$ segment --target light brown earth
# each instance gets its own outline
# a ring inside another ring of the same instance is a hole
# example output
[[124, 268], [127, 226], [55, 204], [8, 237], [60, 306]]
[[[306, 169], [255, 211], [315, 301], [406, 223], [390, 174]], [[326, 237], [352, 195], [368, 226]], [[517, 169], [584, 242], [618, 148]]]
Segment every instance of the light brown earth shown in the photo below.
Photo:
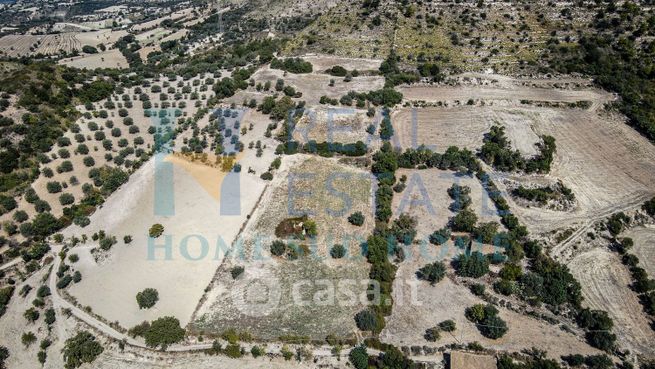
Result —
[[508, 106], [468, 106], [417, 108], [404, 108], [391, 115], [396, 134], [392, 142], [402, 147], [414, 147], [422, 144], [431, 145], [434, 150], [442, 153], [450, 144], [476, 151], [482, 144], [483, 136], [493, 124], [504, 126], [513, 146], [526, 156], [534, 153], [534, 145], [540, 135], [552, 135], [556, 140], [557, 149], [550, 173], [546, 175], [517, 175], [492, 172], [492, 177], [501, 190], [505, 190], [504, 177], [528, 185], [535, 183], [551, 183], [560, 180], [574, 192], [578, 203], [577, 207], [567, 212], [520, 206], [508, 198], [510, 205], [531, 232], [546, 233], [562, 227], [585, 223], [590, 219], [602, 218], [620, 210], [637, 205], [655, 193], [655, 147], [633, 129], [625, 124], [623, 117], [595, 109], [597, 100], [589, 110], [530, 106], [522, 106], [512, 103]]
[[293, 139], [302, 143], [305, 143], [311, 140], [318, 142], [328, 142], [353, 143], [360, 141], [367, 143], [373, 139], [365, 130], [370, 124], [379, 125], [379, 119], [375, 117], [370, 118], [366, 115], [364, 110], [358, 110], [350, 108], [325, 108], [320, 106], [313, 109], [308, 109], [298, 122], [295, 127], [293, 134]]
[[606, 310], [615, 323], [613, 331], [617, 336], [617, 343], [624, 349], [651, 357], [655, 354], [655, 347], [650, 343], [655, 341], [655, 333], [650, 327], [649, 322], [644, 313], [637, 296], [629, 287], [631, 283], [631, 276], [616, 254], [604, 249], [596, 249], [583, 253], [575, 257], [568, 265], [571, 272], [582, 285], [583, 306], [595, 309]]
[[118, 49], [112, 49], [104, 52], [100, 52], [96, 54], [89, 54], [71, 58], [61, 59], [58, 63], [72, 67], [82, 69], [111, 68], [123, 69], [128, 67], [129, 65], [126, 59]]
[[[430, 261], [422, 260], [400, 263], [396, 276], [393, 292], [394, 304], [392, 314], [386, 320], [386, 326], [380, 336], [382, 341], [398, 346], [409, 345], [425, 345], [435, 347], [440, 347], [450, 344], [465, 344], [478, 341], [484, 348], [516, 352], [534, 347], [547, 348], [549, 357], [559, 359], [560, 355], [575, 354], [597, 354], [599, 351], [590, 347], [579, 338], [554, 325], [509, 310], [502, 307], [498, 307], [500, 317], [508, 323], [509, 331], [501, 338], [496, 340], [488, 339], [481, 335], [475, 325], [466, 319], [464, 312], [465, 308], [477, 304], [484, 304], [485, 302], [472, 294], [467, 287], [446, 277], [434, 286], [422, 281], [418, 281], [415, 274], [417, 270]], [[434, 343], [426, 341], [423, 337], [426, 329], [433, 327], [443, 320], [454, 320], [457, 328], [453, 333], [442, 333], [440, 339]]]
[[631, 237], [634, 242], [634, 247], [630, 252], [639, 257], [639, 265], [645, 269], [651, 278], [655, 275], [655, 228], [652, 226], [646, 226], [642, 227], [638, 227], [630, 230], [621, 235], [621, 237]]
[[[373, 218], [371, 214], [370, 179], [364, 171], [337, 165], [336, 160], [298, 155], [284, 157], [282, 167], [275, 172], [275, 178], [262, 197], [261, 202], [244, 231], [235, 251], [216, 276], [209, 291], [196, 311], [193, 326], [195, 332], [221, 332], [229, 328], [249, 331], [255, 336], [269, 341], [283, 335], [306, 336], [320, 341], [329, 333], [344, 337], [352, 337], [357, 331], [353, 316], [364, 307], [365, 298], [361, 295], [366, 289], [369, 266], [361, 255], [360, 244], [373, 227]], [[309, 213], [310, 219], [315, 220], [318, 227], [318, 240], [294, 241], [298, 245], [307, 244], [311, 254], [294, 261], [270, 257], [269, 246], [275, 238], [274, 229], [281, 220], [302, 214]], [[331, 259], [327, 252], [334, 243], [342, 243], [349, 251], [347, 257], [341, 260]], [[362, 211], [367, 219], [363, 227], [356, 227], [347, 222], [346, 217], [354, 211]], [[234, 281], [228, 272], [233, 265], [245, 266], [245, 273]], [[334, 297], [320, 298], [320, 292], [325, 290], [333, 287]], [[354, 299], [349, 299], [347, 290], [354, 294]]]
[[[84, 45], [96, 46], [102, 43], [109, 46], [115, 42], [121, 37], [127, 34], [124, 30], [115, 31], [109, 30], [98, 30], [100, 31], [78, 32], [70, 32], [57, 34], [37, 35], [6, 35], [0, 39], [0, 50], [9, 56], [23, 56], [40, 53], [45, 54], [58, 54], [62, 50], [66, 52], [72, 52], [74, 49], [80, 51]], [[35, 47], [32, 52], [29, 47]], [[36, 47], [34, 46], [40, 42]]]
[[579, 90], [565, 89], [537, 88], [522, 86], [513, 86], [510, 88], [504, 88], [480, 86], [429, 86], [414, 85], [398, 87], [398, 91], [402, 92], [405, 100], [435, 102], [439, 101], [448, 102], [460, 101], [462, 103], [466, 103], [469, 99], [490, 101], [503, 100], [510, 100], [519, 101], [523, 100], [547, 102], [569, 102], [574, 103], [580, 101], [598, 101], [600, 100], [611, 101], [611, 95], [601, 90], [591, 89]]

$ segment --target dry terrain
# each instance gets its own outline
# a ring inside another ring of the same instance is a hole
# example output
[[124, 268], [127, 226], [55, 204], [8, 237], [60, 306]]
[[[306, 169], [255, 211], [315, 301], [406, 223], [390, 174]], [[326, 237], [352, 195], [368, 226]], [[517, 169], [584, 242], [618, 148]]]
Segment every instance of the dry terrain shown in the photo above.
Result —
[[634, 247], [630, 252], [635, 254], [640, 259], [640, 266], [644, 268], [650, 276], [655, 276], [655, 228], [652, 226], [645, 226], [643, 227], [639, 227], [632, 229], [620, 236], [625, 237], [631, 237], [634, 242]]
[[568, 265], [572, 273], [581, 284], [584, 299], [583, 305], [588, 308], [606, 310], [615, 323], [613, 331], [618, 337], [617, 342], [621, 347], [651, 357], [655, 354], [655, 348], [649, 343], [655, 341], [655, 332], [649, 327], [649, 322], [644, 313], [637, 296], [629, 287], [632, 280], [629, 272], [621, 262], [616, 254], [603, 249], [596, 249], [583, 253], [574, 258]]
[[89, 54], [60, 60], [59, 63], [71, 67], [82, 69], [111, 68], [123, 69], [128, 67], [128, 62], [121, 52], [117, 49], [111, 49], [104, 52], [100, 52], [96, 54]]
[[470, 209], [476, 213], [480, 222], [500, 221], [496, 208], [476, 177], [458, 176], [455, 172], [436, 169], [414, 170], [401, 169], [396, 172], [397, 178], [403, 175], [407, 176], [407, 187], [403, 192], [394, 194], [392, 208], [396, 217], [403, 213], [407, 213], [414, 217], [418, 220], [417, 231], [417, 238], [426, 241], [431, 233], [441, 228], [446, 227], [450, 218], [457, 215], [448, 208], [453, 201], [446, 191], [454, 184], [470, 187], [471, 191], [470, 195], [472, 202]]
[[56, 34], [38, 35], [6, 35], [0, 39], [0, 51], [9, 56], [24, 56], [41, 53], [47, 55], [60, 53], [61, 51], [68, 52], [75, 50], [81, 51], [84, 45], [96, 46], [102, 43], [109, 46], [115, 42], [121, 37], [127, 34], [127, 31], [98, 30], [100, 31], [78, 32], [69, 32]]
[[[526, 157], [536, 154], [535, 146], [541, 135], [552, 135], [556, 140], [557, 150], [550, 173], [544, 176], [534, 175], [527, 176], [493, 172], [492, 176], [501, 189], [505, 190], [504, 182], [508, 180], [529, 185], [554, 182], [560, 179], [566, 187], [571, 188], [577, 199], [577, 207], [568, 211], [523, 207], [508, 198], [511, 206], [532, 232], [544, 234], [565, 226], [580, 224], [591, 218], [605, 217], [626, 207], [637, 205], [655, 193], [655, 149], [647, 140], [625, 124], [621, 116], [601, 110], [596, 110], [607, 94], [586, 90], [585, 94], [595, 94], [599, 100], [592, 101], [590, 109], [522, 105], [515, 101], [508, 101], [500, 105], [411, 108], [400, 109], [391, 116], [396, 132], [393, 143], [402, 147], [414, 147], [424, 144], [436, 151], [443, 151], [450, 145], [465, 147], [474, 151], [482, 146], [484, 135], [492, 125], [503, 125], [513, 147], [517, 149]], [[567, 101], [562, 94], [571, 90], [552, 90], [550, 98]], [[485, 89], [491, 96], [486, 95], [480, 100], [494, 99], [495, 89]], [[433, 92], [437, 97], [445, 87], [433, 87]]]
[[[345, 82], [341, 77], [333, 77], [315, 70], [313, 73], [303, 74], [286, 73], [281, 70], [264, 67], [255, 72], [252, 77], [257, 82], [263, 82], [270, 81], [273, 87], [278, 79], [283, 79], [286, 85], [290, 85], [298, 91], [302, 92], [302, 100], [306, 101], [308, 105], [318, 105], [321, 96], [326, 96], [337, 99], [337, 100], [350, 91], [365, 92], [382, 88], [384, 84], [384, 78], [380, 76], [366, 76], [354, 77], [351, 82]], [[243, 101], [243, 97], [234, 99], [239, 103]], [[331, 80], [335, 81], [333, 88], [329, 86]]]
[[[396, 274], [396, 282], [393, 290], [394, 306], [392, 314], [387, 320], [386, 328], [381, 333], [381, 340], [398, 346], [409, 345], [423, 345], [441, 347], [450, 344], [464, 344], [477, 341], [487, 348], [496, 350], [519, 351], [536, 347], [548, 348], [548, 356], [554, 358], [569, 354], [596, 354], [598, 350], [591, 348], [581, 339], [563, 330], [558, 326], [499, 307], [499, 316], [508, 323], [509, 330], [502, 338], [495, 340], [488, 339], [481, 335], [474, 324], [467, 320], [464, 313], [466, 307], [485, 302], [472, 294], [466, 286], [454, 281], [448, 276], [434, 286], [422, 281], [418, 281], [415, 274], [419, 268], [430, 261], [420, 260], [413, 260], [401, 264]], [[426, 341], [423, 337], [426, 329], [433, 327], [443, 320], [454, 320], [457, 328], [453, 333], [441, 333], [441, 339], [434, 343]]]
[[[197, 310], [192, 328], [197, 332], [221, 332], [229, 328], [245, 330], [262, 339], [271, 340], [284, 335], [306, 336], [321, 341], [328, 333], [349, 337], [357, 332], [353, 317], [363, 306], [361, 294], [365, 291], [369, 266], [361, 255], [360, 244], [372, 228], [370, 178], [365, 172], [337, 165], [336, 160], [296, 155], [284, 158], [282, 166], [275, 174], [276, 178], [264, 194], [259, 207], [255, 211], [229, 261], [221, 267], [208, 293]], [[286, 260], [270, 256], [269, 246], [275, 238], [275, 226], [284, 219], [306, 214], [317, 223], [318, 235], [316, 240], [296, 240], [296, 244], [307, 243], [309, 253], [296, 260]], [[344, 244], [349, 252], [343, 260], [332, 260], [328, 254], [329, 248], [336, 243]], [[362, 211], [366, 216], [366, 224], [360, 228], [349, 224], [345, 218], [353, 211]], [[246, 271], [234, 281], [230, 274], [231, 266], [242, 265]], [[334, 293], [333, 298], [321, 295], [331, 288]], [[354, 301], [347, 296], [354, 293]]]

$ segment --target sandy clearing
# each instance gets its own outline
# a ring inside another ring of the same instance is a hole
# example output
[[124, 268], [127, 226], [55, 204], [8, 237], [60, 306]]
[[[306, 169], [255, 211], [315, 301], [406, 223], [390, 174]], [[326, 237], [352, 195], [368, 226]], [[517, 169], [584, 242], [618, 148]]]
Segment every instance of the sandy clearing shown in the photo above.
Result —
[[[245, 219], [245, 212], [234, 216], [220, 215], [220, 204], [190, 175], [178, 166], [174, 168], [174, 188], [175, 214], [168, 216], [157, 216], [154, 209], [154, 178], [155, 158], [153, 158], [130, 178], [129, 182], [111, 196], [102, 208], [92, 215], [90, 227], [83, 229], [73, 226], [64, 231], [67, 236], [85, 234], [104, 229], [109, 234], [118, 236], [119, 242], [111, 251], [110, 259], [99, 264], [80, 265], [81, 273], [87, 277], [70, 291], [82, 305], [90, 305], [94, 312], [111, 321], [119, 321], [124, 327], [130, 327], [144, 320], [151, 320], [164, 315], [176, 316], [185, 325], [189, 320], [192, 312], [220, 262], [222, 255], [215, 256], [217, 242], [222, 239], [228, 246]], [[163, 249], [158, 249], [153, 260], [149, 259], [147, 230], [153, 223], [162, 223], [165, 228], [165, 235], [155, 241], [155, 245], [164, 245], [167, 237], [171, 237], [171, 260], [167, 260]], [[254, 178], [242, 176], [241, 187], [251, 191], [242, 191], [241, 206], [246, 209], [253, 206], [257, 198], [257, 188], [263, 189], [263, 184]], [[161, 298], [156, 306], [149, 310], [139, 310], [134, 298], [135, 294], [147, 287], [157, 288]], [[133, 235], [134, 241], [128, 245], [123, 244], [121, 235]], [[206, 239], [206, 246], [202, 246], [195, 234]], [[188, 249], [181, 247], [184, 237], [188, 237]], [[96, 294], [99, 288], [105, 291], [100, 295]]]
[[630, 251], [638, 257], [639, 257], [641, 267], [645, 269], [651, 278], [655, 277], [655, 228], [652, 226], [645, 226], [631, 229], [620, 236], [623, 237], [631, 237], [634, 242], [634, 248]]
[[631, 277], [629, 272], [622, 264], [618, 256], [607, 250], [598, 248], [591, 251], [583, 253], [574, 258], [568, 265], [571, 272], [582, 285], [583, 305], [590, 308], [605, 310], [614, 321], [614, 327], [613, 331], [618, 337], [617, 343], [623, 348], [638, 353], [652, 357], [655, 353], [655, 347], [650, 343], [655, 342], [655, 332], [649, 327], [649, 321], [643, 312], [637, 296], [628, 286], [631, 282]]
[[[393, 291], [394, 304], [391, 316], [387, 318], [387, 324], [380, 336], [382, 341], [391, 343], [398, 346], [407, 345], [424, 345], [438, 347], [453, 343], [462, 344], [476, 341], [486, 348], [515, 352], [534, 347], [546, 349], [549, 357], [559, 359], [560, 355], [573, 354], [595, 354], [599, 351], [590, 347], [579, 338], [559, 328], [542, 321], [499, 307], [499, 316], [508, 323], [509, 330], [502, 338], [495, 340], [488, 339], [481, 335], [474, 324], [468, 321], [464, 314], [465, 307], [485, 302], [474, 295], [466, 287], [446, 278], [434, 286], [430, 286], [424, 282], [418, 282], [414, 273], [423, 265], [421, 261], [402, 262], [396, 274], [396, 280]], [[451, 334], [442, 334], [441, 339], [434, 343], [430, 343], [423, 338], [426, 329], [436, 326], [440, 322], [449, 319], [454, 320], [458, 328]]]
[[84, 55], [72, 58], [62, 59], [57, 63], [71, 67], [83, 69], [108, 68], [114, 68], [123, 69], [128, 67], [129, 65], [126, 59], [118, 49], [113, 49], [95, 54]]

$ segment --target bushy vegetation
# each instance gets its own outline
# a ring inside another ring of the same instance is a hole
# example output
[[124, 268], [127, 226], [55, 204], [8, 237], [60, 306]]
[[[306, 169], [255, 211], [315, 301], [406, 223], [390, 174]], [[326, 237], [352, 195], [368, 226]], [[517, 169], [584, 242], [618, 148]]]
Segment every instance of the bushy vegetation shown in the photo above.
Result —
[[416, 274], [418, 278], [430, 282], [431, 285], [434, 285], [444, 278], [446, 270], [445, 265], [441, 262], [437, 261], [426, 265], [419, 269]]
[[66, 369], [72, 369], [80, 367], [83, 363], [92, 363], [104, 350], [101, 344], [97, 342], [94, 335], [87, 331], [82, 331], [75, 336], [66, 340], [63, 351], [62, 349]]
[[142, 291], [137, 293], [136, 298], [137, 303], [140, 309], [148, 309], [152, 307], [156, 304], [159, 299], [159, 295], [157, 290], [153, 288], [147, 288]]
[[477, 327], [481, 334], [486, 337], [492, 339], [497, 339], [502, 337], [508, 330], [507, 324], [498, 315], [498, 310], [493, 305], [489, 304], [487, 305], [477, 304], [465, 309], [465, 315], [467, 319], [476, 324]]
[[358, 211], [354, 213], [353, 213], [348, 217], [348, 221], [352, 224], [356, 226], [362, 226], [364, 222], [365, 218], [363, 214], [359, 211]]
[[523, 158], [518, 150], [512, 150], [510, 141], [505, 134], [505, 127], [497, 126], [492, 126], [490, 131], [484, 136], [484, 143], [480, 150], [479, 154], [482, 160], [486, 163], [493, 166], [496, 170], [509, 172], [519, 170], [523, 170], [529, 173], [549, 173], [551, 165], [556, 148], [555, 139], [550, 136], [541, 136], [543, 142], [537, 144], [540, 153], [533, 158], [527, 160]]
[[280, 69], [292, 73], [300, 74], [301, 73], [311, 73], [313, 70], [312, 63], [307, 62], [300, 58], [291, 58], [281, 59], [273, 58], [269, 66], [273, 69]]
[[163, 234], [164, 230], [164, 229], [163, 225], [157, 223], [152, 225], [149, 230], [149, 236], [152, 238], [157, 238]]
[[165, 350], [170, 345], [179, 342], [184, 339], [185, 333], [184, 329], [180, 327], [179, 320], [173, 317], [168, 316], [157, 319], [151, 323], [145, 322], [130, 329], [129, 334], [133, 336], [140, 336], [144, 337], [147, 346], [154, 348], [160, 347]]
[[485, 255], [478, 251], [475, 251], [469, 254], [461, 254], [455, 259], [454, 264], [456, 272], [459, 276], [477, 278], [484, 276], [489, 272], [489, 260]]

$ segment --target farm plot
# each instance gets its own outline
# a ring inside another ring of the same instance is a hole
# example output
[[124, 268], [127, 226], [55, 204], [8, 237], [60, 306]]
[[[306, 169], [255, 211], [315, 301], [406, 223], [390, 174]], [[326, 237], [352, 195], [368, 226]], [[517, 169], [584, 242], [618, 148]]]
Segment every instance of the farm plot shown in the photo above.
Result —
[[509, 197], [509, 203], [531, 232], [543, 234], [559, 228], [607, 216], [613, 212], [635, 206], [655, 194], [655, 147], [625, 123], [622, 116], [591, 110], [539, 107], [530, 106], [520, 107], [485, 106], [479, 107], [459, 106], [455, 107], [402, 109], [392, 115], [395, 132], [393, 139], [395, 145], [405, 148], [424, 144], [436, 151], [443, 151], [450, 145], [464, 147], [474, 151], [481, 147], [484, 133], [493, 125], [504, 126], [513, 146], [527, 157], [534, 153], [534, 145], [541, 135], [550, 135], [556, 139], [557, 149], [550, 173], [544, 176], [536, 175], [525, 176], [508, 173], [492, 173], [492, 177], [502, 190], [506, 191], [504, 183], [506, 179], [530, 186], [535, 183], [560, 181], [574, 192], [578, 206], [568, 211], [563, 211], [519, 206]]
[[646, 270], [650, 276], [655, 276], [655, 229], [651, 226], [640, 227], [634, 228], [621, 235], [623, 237], [631, 237], [634, 242], [634, 246], [631, 252], [635, 254], [640, 259], [640, 266]]
[[127, 68], [129, 65], [126, 59], [118, 49], [113, 49], [95, 54], [91, 54], [70, 58], [60, 60], [58, 63], [71, 67], [82, 69], [111, 68], [116, 68], [120, 69]]
[[96, 46], [102, 43], [109, 45], [113, 43], [127, 33], [124, 31], [98, 30], [100, 31], [82, 32], [71, 32], [55, 34], [39, 35], [6, 35], [0, 39], [0, 51], [4, 53], [8, 56], [25, 56], [39, 53], [49, 55], [76, 50], [80, 51], [84, 45]]
[[[622, 117], [611, 115], [601, 115], [591, 112], [576, 110], [544, 109], [539, 112], [533, 128], [537, 134], [551, 135], [556, 139], [557, 149], [551, 171], [547, 177], [560, 179], [576, 196], [578, 207], [569, 212], [552, 211], [541, 209], [516, 207], [518, 214], [532, 232], [545, 232], [574, 223], [603, 218], [615, 212], [637, 206], [655, 193], [655, 147], [622, 121]], [[529, 182], [532, 178], [522, 176], [523, 180]], [[513, 201], [509, 198], [510, 206], [514, 206]], [[499, 187], [504, 187], [499, 179]]]
[[446, 226], [450, 218], [456, 214], [450, 210], [449, 206], [453, 201], [446, 191], [454, 184], [471, 187], [470, 197], [472, 202], [470, 208], [477, 215], [480, 222], [500, 221], [497, 210], [478, 180], [474, 177], [456, 175], [454, 172], [435, 169], [417, 170], [399, 169], [396, 173], [396, 177], [407, 176], [407, 187], [403, 192], [394, 195], [392, 203], [393, 212], [395, 217], [405, 212], [418, 219], [417, 232], [417, 238], [427, 242], [428, 236], [435, 231]]
[[655, 333], [650, 327], [650, 323], [643, 312], [637, 296], [629, 287], [631, 280], [630, 274], [623, 265], [617, 255], [604, 249], [596, 249], [579, 255], [572, 260], [568, 265], [572, 273], [581, 284], [584, 299], [583, 305], [588, 308], [606, 310], [614, 322], [613, 332], [617, 335], [617, 343], [624, 349], [650, 357], [655, 356], [655, 349], [651, 343], [655, 341]]
[[[272, 69], [267, 66], [260, 69], [253, 74], [252, 78], [257, 82], [270, 82], [273, 86], [278, 79], [283, 79], [286, 85], [290, 85], [298, 91], [302, 92], [302, 100], [306, 101], [309, 106], [318, 105], [321, 96], [327, 96], [337, 100], [350, 91], [361, 92], [366, 92], [379, 89], [384, 86], [384, 78], [380, 76], [363, 76], [353, 78], [351, 82], [346, 82], [341, 78], [333, 77], [329, 75], [321, 73], [295, 74], [289, 73], [285, 76], [285, 72], [281, 70]], [[330, 80], [335, 80], [334, 86], [330, 87]]]
[[[428, 261], [414, 260], [401, 263], [397, 272], [393, 292], [394, 304], [392, 314], [387, 318], [386, 327], [381, 333], [381, 340], [399, 346], [425, 345], [435, 347], [441, 347], [451, 344], [464, 344], [478, 341], [485, 348], [498, 350], [515, 351], [537, 347], [547, 350], [549, 357], [559, 359], [560, 355], [577, 354], [599, 354], [598, 350], [592, 348], [579, 338], [561, 329], [557, 326], [515, 312], [498, 306], [499, 316], [507, 322], [509, 330], [502, 338], [491, 340], [481, 335], [475, 325], [466, 319], [464, 311], [468, 306], [486, 303], [472, 294], [466, 287], [447, 277], [434, 286], [422, 281], [418, 281], [414, 273]], [[423, 336], [428, 329], [445, 320], [453, 320], [456, 324], [456, 330], [451, 333], [442, 333], [440, 339], [434, 343], [426, 341]]]
[[[299, 155], [285, 157], [274, 182], [265, 193], [244, 231], [237, 249], [220, 269], [208, 293], [196, 311], [192, 329], [197, 332], [218, 333], [230, 328], [245, 330], [262, 339], [274, 339], [284, 335], [306, 336], [320, 341], [329, 333], [349, 337], [356, 329], [353, 315], [363, 307], [361, 293], [365, 292], [369, 266], [361, 255], [360, 244], [373, 226], [374, 221], [371, 215], [371, 183], [367, 173], [338, 164], [336, 160]], [[309, 255], [302, 253], [298, 260], [287, 260], [270, 256], [269, 246], [276, 237], [276, 228], [282, 220], [306, 214], [317, 224], [317, 239], [289, 241], [298, 244], [306, 243]], [[327, 251], [336, 243], [342, 243], [349, 252], [344, 259], [331, 259]], [[361, 211], [365, 216], [365, 223], [361, 228], [349, 224], [346, 218], [353, 211]], [[324, 283], [335, 289], [334, 301], [316, 298], [328, 288]], [[235, 280], [231, 275], [231, 266], [244, 266], [245, 272]], [[356, 296], [355, 301], [344, 301], [345, 287]]]
[[442, 152], [452, 145], [474, 151], [482, 146], [484, 135], [494, 125], [500, 125], [505, 126], [507, 135], [512, 141], [513, 147], [519, 150], [525, 156], [530, 156], [536, 153], [535, 144], [540, 141], [539, 137], [532, 131], [531, 126], [535, 117], [524, 109], [460, 106], [461, 107], [437, 108], [404, 108], [396, 110], [391, 116], [395, 131], [392, 141], [395, 145], [404, 148], [414, 148], [420, 145], [426, 145], [436, 151]]
[[325, 108], [319, 107], [307, 109], [296, 125], [293, 132], [293, 139], [301, 143], [305, 143], [311, 140], [318, 142], [329, 142], [352, 143], [359, 141], [366, 143], [373, 138], [365, 131], [370, 124], [376, 124], [376, 119], [367, 117], [365, 112], [351, 108]]

